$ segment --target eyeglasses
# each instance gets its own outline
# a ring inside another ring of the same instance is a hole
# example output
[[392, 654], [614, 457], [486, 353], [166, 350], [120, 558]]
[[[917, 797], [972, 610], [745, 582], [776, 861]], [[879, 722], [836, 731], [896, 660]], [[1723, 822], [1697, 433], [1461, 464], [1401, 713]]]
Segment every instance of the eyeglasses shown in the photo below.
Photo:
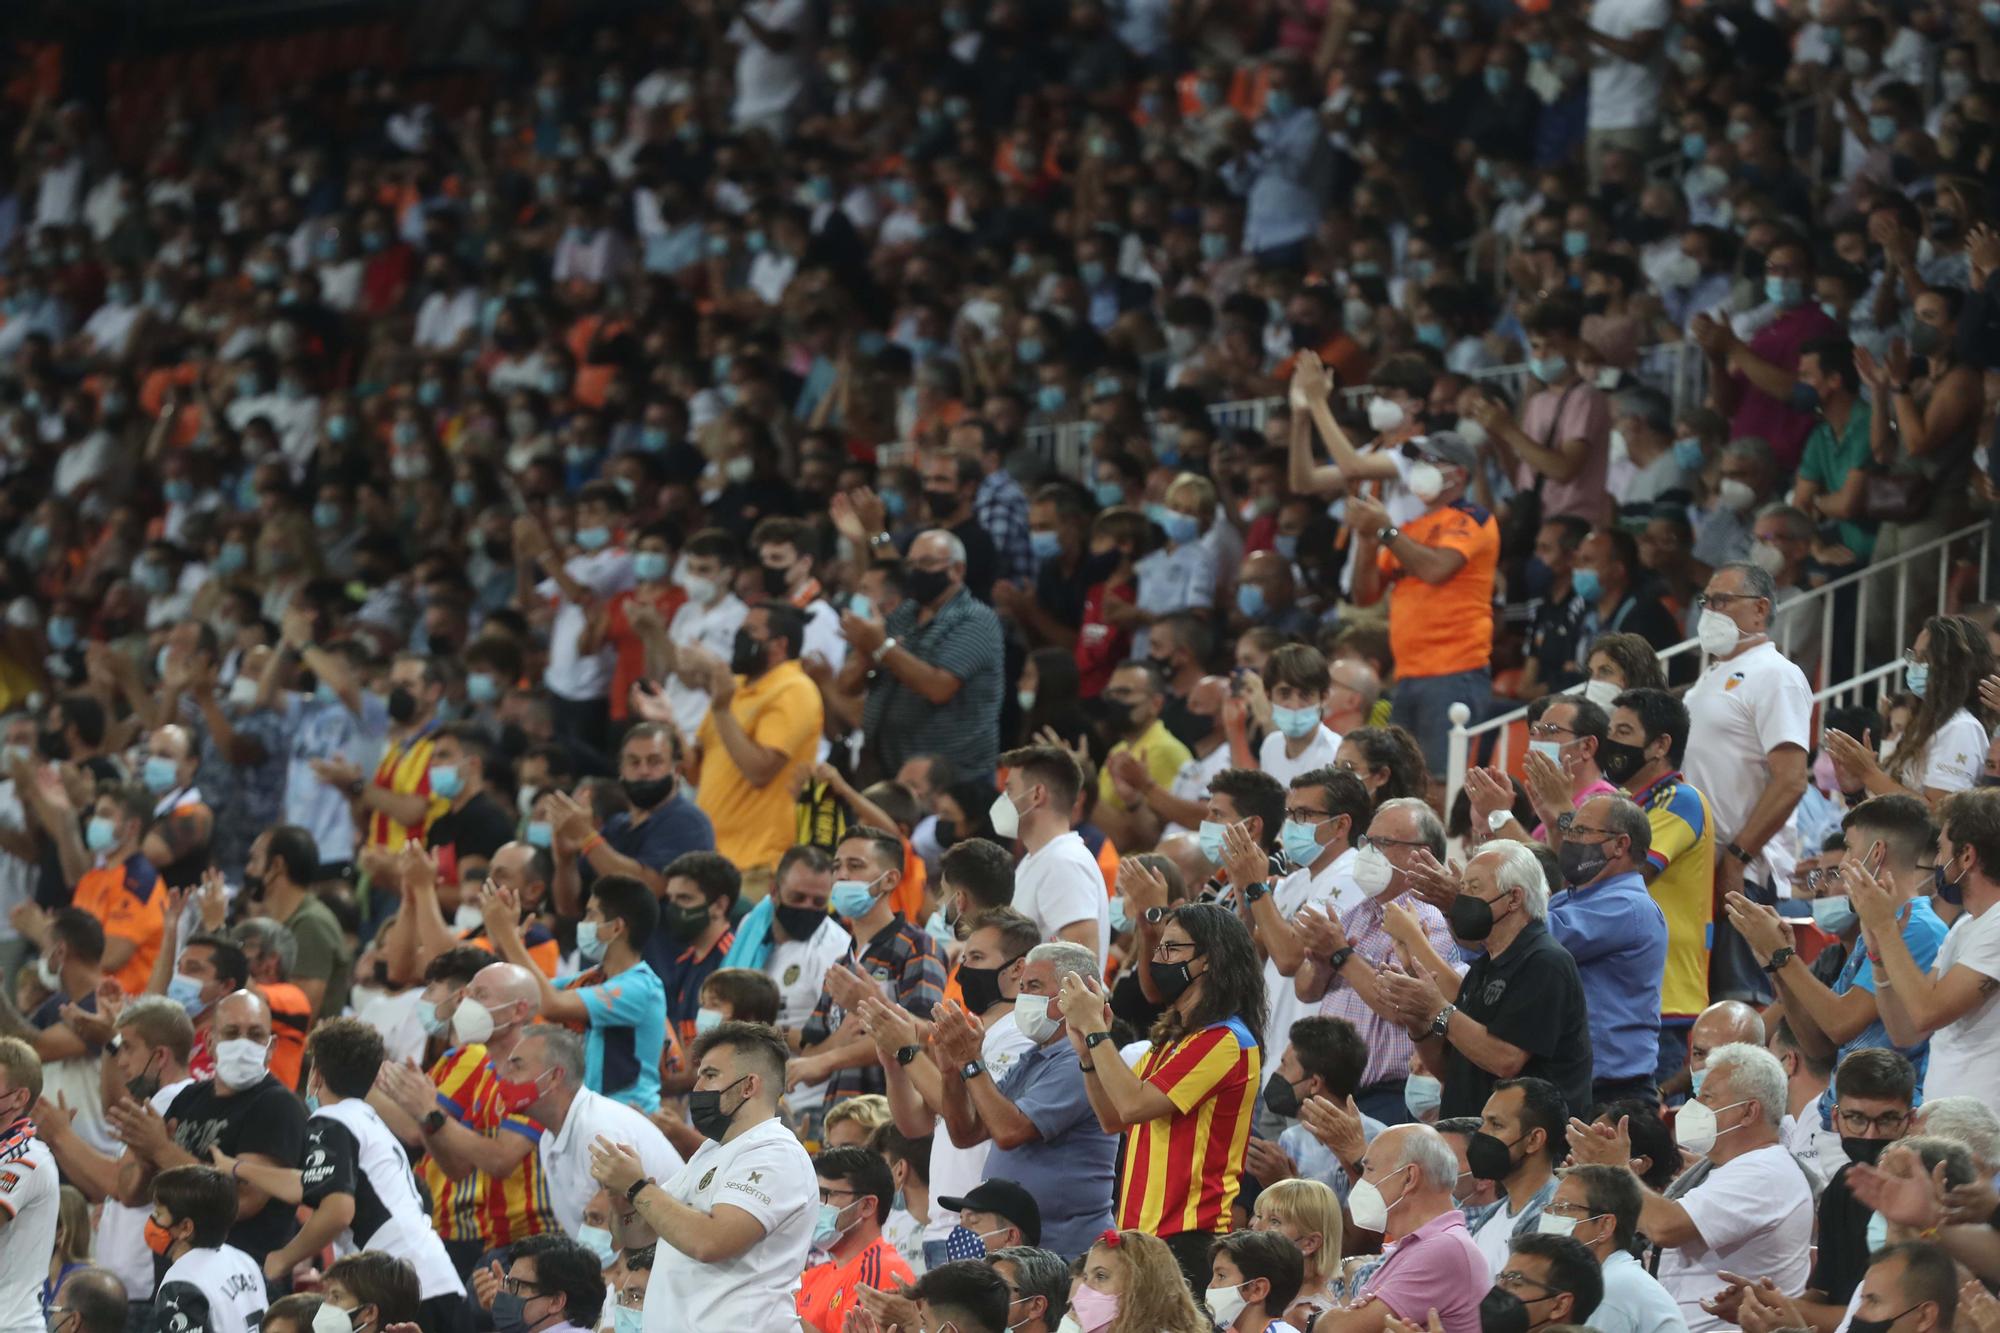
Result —
[[617, 1307], [625, 1309], [643, 1309], [647, 1290], [643, 1287], [620, 1292], [617, 1297]]
[[1611, 829], [1584, 825], [1573, 822], [1565, 837], [1569, 838], [1578, 833], [1595, 834], [1606, 838], [1616, 835], [1617, 831]]
[[1855, 1109], [1836, 1107], [1836, 1112], [1842, 1129], [1853, 1136], [1862, 1136], [1872, 1130], [1881, 1134], [1895, 1134], [1904, 1128], [1913, 1117], [1914, 1112], [1909, 1110], [1890, 1111], [1871, 1116], [1866, 1113]]
[[1907, 666], [1923, 665], [1925, 659], [1918, 655], [1914, 649], [1904, 650], [1901, 656], [1902, 663]]
[[1285, 818], [1306, 824], [1319, 823], [1334, 817], [1334, 812], [1300, 807], [1284, 809]]
[[507, 1293], [524, 1298], [532, 1298], [543, 1294], [538, 1283], [509, 1276], [503, 1279], [502, 1286]]
[[1703, 592], [1695, 597], [1696, 609], [1708, 609], [1723, 610], [1731, 603], [1743, 600], [1756, 601], [1763, 600], [1759, 595], [1744, 593], [1735, 594]]
[[843, 1189], [831, 1189], [821, 1188], [818, 1192], [818, 1196], [821, 1203], [827, 1203], [832, 1201], [832, 1196], [838, 1195], [849, 1197], [858, 1197], [858, 1191]]
[[1153, 958], [1165, 961], [1184, 950], [1190, 958], [1199, 954], [1199, 947], [1191, 942], [1169, 942], [1163, 940], [1154, 947]]
[[1518, 1270], [1509, 1269], [1502, 1272], [1495, 1278], [1495, 1285], [1510, 1291], [1520, 1287], [1532, 1287], [1540, 1290], [1544, 1296], [1529, 1298], [1536, 1300], [1545, 1299], [1550, 1296], [1561, 1294], [1559, 1290], [1548, 1284], [1532, 1278]]
[[1371, 846], [1379, 848], [1396, 847], [1412, 848], [1427, 847], [1429, 844], [1421, 840], [1410, 840], [1391, 838], [1379, 835], [1367, 834], [1358, 837], [1355, 844], [1357, 848]]
[[1576, 736], [1580, 734], [1573, 729], [1549, 722], [1538, 722], [1530, 725], [1529, 730], [1530, 737], [1547, 738], [1559, 736]]
[[1578, 1220], [1589, 1220], [1599, 1215], [1590, 1212], [1587, 1205], [1576, 1203], [1552, 1202], [1544, 1206], [1544, 1212], [1551, 1213], [1559, 1216], [1572, 1217]]

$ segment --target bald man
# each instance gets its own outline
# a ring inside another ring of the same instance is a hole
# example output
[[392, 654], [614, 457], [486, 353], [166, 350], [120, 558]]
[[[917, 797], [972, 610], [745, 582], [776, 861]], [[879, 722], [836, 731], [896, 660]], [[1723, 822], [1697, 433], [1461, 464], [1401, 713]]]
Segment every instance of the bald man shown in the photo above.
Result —
[[[408, 1066], [385, 1063], [370, 1102], [405, 1143], [420, 1139], [429, 1156], [423, 1170], [434, 1202], [433, 1223], [463, 1277], [485, 1252], [555, 1228], [537, 1154], [545, 1127], [525, 1112], [526, 1098], [507, 1096], [498, 1072], [540, 1013], [540, 989], [533, 972], [512, 962], [496, 962], [480, 970], [458, 998], [438, 1005], [438, 1018], [449, 1023], [454, 1043], [430, 1069], [428, 1078]], [[494, 863], [497, 868], [509, 849], [502, 848]]]
[[[135, 1207], [149, 1206], [153, 1176], [173, 1166], [208, 1165], [212, 1147], [245, 1162], [296, 1169], [303, 1153], [307, 1117], [301, 1098], [268, 1071], [273, 1038], [271, 1011], [266, 1001], [253, 990], [237, 990], [223, 997], [214, 1007], [210, 1031], [216, 1077], [192, 1082], [169, 1105], [164, 1116], [149, 1103], [128, 1099], [106, 1110], [114, 1131], [129, 1150], [121, 1162], [118, 1180], [119, 1201]], [[271, 1252], [284, 1246], [296, 1231], [296, 1208], [239, 1179], [237, 1220], [227, 1241], [261, 1265]]]
[[1762, 1047], [1766, 1040], [1765, 1024], [1758, 1010], [1743, 1001], [1725, 1000], [1711, 1005], [1700, 1014], [1690, 1030], [1687, 1078], [1673, 1080], [1684, 1084], [1681, 1090], [1690, 1096], [1698, 1094], [1709, 1052], [1722, 1045], [1740, 1042]]
[[1382, 691], [1381, 680], [1373, 668], [1359, 658], [1337, 658], [1329, 665], [1330, 684], [1323, 713], [1323, 724], [1344, 737], [1348, 732], [1367, 725]]
[[86, 1266], [72, 1270], [63, 1280], [48, 1311], [47, 1327], [54, 1333], [123, 1333], [133, 1312], [129, 1307], [135, 1305], [151, 1311], [150, 1300], [128, 1301], [127, 1289], [117, 1276], [103, 1268]]

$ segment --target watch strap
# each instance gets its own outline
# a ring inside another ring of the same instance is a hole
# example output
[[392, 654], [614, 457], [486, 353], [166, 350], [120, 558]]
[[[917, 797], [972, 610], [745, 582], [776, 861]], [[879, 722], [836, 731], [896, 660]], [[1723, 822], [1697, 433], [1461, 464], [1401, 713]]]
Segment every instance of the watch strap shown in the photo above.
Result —
[[895, 1053], [895, 1059], [900, 1066], [908, 1066], [921, 1052], [922, 1048], [920, 1044], [913, 1043], [899, 1048]]
[[1786, 965], [1789, 961], [1795, 957], [1797, 952], [1794, 947], [1787, 945], [1779, 948], [1773, 952], [1769, 960], [1763, 969], [1767, 974], [1774, 974]]
[[1344, 946], [1327, 957], [1326, 965], [1330, 973], [1339, 973], [1356, 952], [1352, 946]]
[[626, 1195], [628, 1201], [636, 1203], [639, 1193], [654, 1182], [648, 1178], [642, 1177], [627, 1188]]
[[1088, 1034], [1085, 1039], [1086, 1048], [1094, 1050], [1098, 1046], [1112, 1039], [1112, 1034], [1106, 1030]]
[[1754, 859], [1753, 854], [1747, 851], [1735, 841], [1731, 841], [1725, 845], [1725, 851], [1730, 855], [1736, 858], [1746, 866]]
[[423, 1117], [420, 1123], [424, 1133], [433, 1134], [440, 1132], [446, 1123], [447, 1117], [441, 1109], [434, 1108]]
[[1432, 1035], [1438, 1037], [1445, 1037], [1448, 1033], [1449, 1021], [1451, 1016], [1456, 1010], [1456, 1004], [1446, 1003], [1433, 1020], [1430, 1029]]
[[898, 640], [893, 636], [885, 639], [872, 655], [872, 660], [878, 663], [882, 662], [888, 653], [898, 646]]
[[980, 1060], [974, 1060], [965, 1063], [960, 1070], [961, 1078], [967, 1080], [977, 1077], [987, 1072], [985, 1064]]

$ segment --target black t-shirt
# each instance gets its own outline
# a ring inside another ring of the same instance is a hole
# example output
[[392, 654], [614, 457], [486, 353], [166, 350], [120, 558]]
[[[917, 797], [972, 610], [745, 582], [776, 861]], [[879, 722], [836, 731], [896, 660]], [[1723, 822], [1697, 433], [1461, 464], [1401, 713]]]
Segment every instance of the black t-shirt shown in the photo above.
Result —
[[457, 867], [467, 857], [486, 861], [503, 845], [514, 838], [514, 822], [487, 792], [477, 793], [461, 810], [449, 810], [433, 822], [426, 836], [426, 845], [433, 849], [452, 848], [450, 864], [440, 861], [440, 874], [456, 879], [459, 873]]
[[1035, 583], [1035, 599], [1041, 609], [1060, 624], [1072, 629], [1081, 628], [1088, 590], [1087, 581], [1083, 576], [1083, 561], [1066, 570], [1061, 557], [1043, 561], [1038, 568]]
[[1817, 1254], [1808, 1286], [1823, 1293], [1828, 1304], [1845, 1304], [1852, 1296], [1868, 1266], [1867, 1228], [1873, 1211], [1855, 1198], [1845, 1179], [1852, 1162], [1842, 1166], [1825, 1187], [1818, 1206]]
[[[1462, 1014], [1485, 1025], [1493, 1036], [1529, 1052], [1520, 1075], [1543, 1078], [1561, 1090], [1572, 1116], [1586, 1116], [1591, 1108], [1592, 1052], [1584, 991], [1573, 959], [1541, 922], [1531, 922], [1498, 959], [1484, 953], [1475, 956], [1460, 984], [1457, 1006]], [[1477, 1066], [1447, 1041], [1440, 1118], [1480, 1115], [1498, 1077]]]
[[[218, 1146], [232, 1157], [258, 1153], [285, 1167], [300, 1162], [305, 1141], [306, 1113], [302, 1101], [269, 1073], [257, 1086], [224, 1097], [214, 1080], [197, 1080], [175, 1097], [165, 1115], [177, 1144], [200, 1162], [207, 1163], [210, 1148]], [[296, 1231], [296, 1206], [273, 1199], [257, 1213], [235, 1222], [226, 1241], [261, 1264], [270, 1252], [285, 1245]]]

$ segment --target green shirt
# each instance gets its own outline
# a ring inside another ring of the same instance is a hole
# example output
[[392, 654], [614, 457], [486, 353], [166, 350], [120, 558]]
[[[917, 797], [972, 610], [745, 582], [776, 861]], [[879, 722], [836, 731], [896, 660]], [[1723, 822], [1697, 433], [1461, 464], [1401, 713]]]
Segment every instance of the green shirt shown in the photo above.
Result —
[[[1822, 417], [1808, 435], [1798, 476], [1803, 480], [1812, 481], [1828, 494], [1839, 491], [1846, 483], [1851, 472], [1870, 463], [1871, 410], [1869, 404], [1857, 400], [1850, 410], [1845, 429], [1837, 438], [1830, 424]], [[1871, 556], [1876, 539], [1875, 524], [1866, 520], [1842, 519], [1836, 521], [1842, 544], [1864, 561]]]
[[317, 1012], [321, 1017], [338, 1015], [345, 1006], [352, 979], [352, 963], [341, 927], [329, 908], [315, 895], [308, 892], [301, 904], [284, 924], [292, 933], [297, 945], [296, 959], [289, 978], [294, 983], [304, 980], [325, 982], [325, 994]]

